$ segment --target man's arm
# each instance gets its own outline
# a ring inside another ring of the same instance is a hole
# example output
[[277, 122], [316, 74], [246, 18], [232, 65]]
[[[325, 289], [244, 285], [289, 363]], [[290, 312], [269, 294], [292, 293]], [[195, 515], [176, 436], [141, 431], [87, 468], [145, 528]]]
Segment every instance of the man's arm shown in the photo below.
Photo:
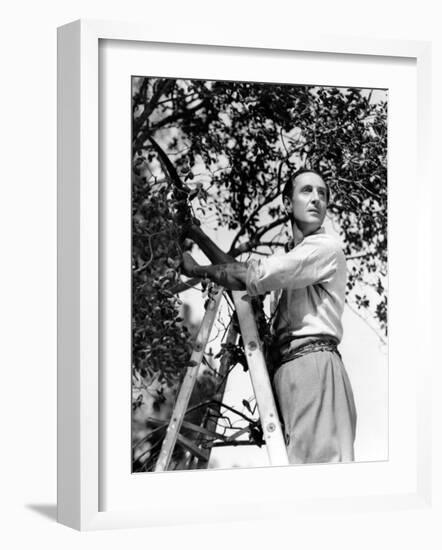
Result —
[[230, 290], [246, 290], [247, 271], [248, 267], [246, 263], [238, 262], [234, 262], [222, 264], [203, 266], [199, 265], [193, 258], [190, 253], [186, 252], [183, 255], [182, 267], [185, 274], [192, 277], [208, 278], [217, 284], [222, 286]]
[[288, 253], [279, 255], [273, 255], [262, 259], [249, 262], [246, 285], [248, 293], [253, 296], [280, 289], [299, 289], [318, 284], [329, 282], [334, 276], [343, 253], [336, 240], [324, 233], [320, 233], [306, 237]]
[[192, 277], [207, 277], [218, 284], [232, 290], [246, 290], [251, 296], [264, 294], [270, 291], [287, 288], [292, 289], [297, 289], [329, 281], [335, 274], [339, 265], [345, 262], [342, 250], [334, 239], [325, 234], [307, 237], [292, 250], [286, 254], [271, 256], [258, 261], [252, 261], [248, 263], [234, 262], [221, 263], [207, 266], [201, 266], [195, 262], [191, 255], [187, 252], [183, 254], [183, 272]]

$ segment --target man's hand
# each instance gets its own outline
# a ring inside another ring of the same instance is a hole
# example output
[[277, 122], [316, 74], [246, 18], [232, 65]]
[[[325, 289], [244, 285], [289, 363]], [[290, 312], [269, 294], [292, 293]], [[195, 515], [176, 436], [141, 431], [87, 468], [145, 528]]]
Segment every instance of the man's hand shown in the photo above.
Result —
[[195, 261], [189, 252], [184, 252], [182, 258], [182, 272], [186, 275], [190, 277], [208, 278], [212, 281], [231, 290], [245, 290], [245, 286], [247, 271], [247, 264], [238, 262], [234, 262], [223, 264], [202, 266]]
[[189, 277], [193, 277], [198, 276], [200, 275], [196, 273], [197, 269], [196, 268], [200, 267], [198, 263], [195, 261], [190, 253], [191, 252], [185, 252], [183, 253], [181, 266], [182, 268], [182, 272]]

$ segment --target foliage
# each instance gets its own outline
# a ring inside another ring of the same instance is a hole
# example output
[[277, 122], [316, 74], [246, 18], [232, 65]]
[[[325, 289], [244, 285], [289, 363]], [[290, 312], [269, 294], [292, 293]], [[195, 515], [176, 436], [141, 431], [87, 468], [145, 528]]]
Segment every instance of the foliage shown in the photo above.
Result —
[[169, 196], [170, 192], [166, 186], [149, 187], [144, 179], [134, 174], [132, 198], [133, 209], [132, 256], [132, 282], [133, 300], [132, 311], [133, 333], [132, 344], [134, 368], [145, 378], [151, 378], [158, 374], [160, 382], [167, 381], [170, 386], [177, 380], [188, 363], [191, 351], [188, 328], [184, 324], [179, 310], [180, 300], [171, 290], [179, 277], [179, 267], [181, 256], [178, 228], [173, 218], [174, 208], [173, 200]]

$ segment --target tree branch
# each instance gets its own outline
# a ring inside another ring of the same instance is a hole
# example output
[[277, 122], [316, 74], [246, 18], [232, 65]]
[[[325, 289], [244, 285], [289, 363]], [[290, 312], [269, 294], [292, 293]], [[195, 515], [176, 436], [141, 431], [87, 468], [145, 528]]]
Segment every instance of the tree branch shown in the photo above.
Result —
[[135, 138], [137, 136], [141, 128], [147, 120], [151, 114], [157, 106], [159, 98], [163, 95], [168, 93], [171, 88], [175, 85], [176, 79], [164, 79], [161, 83], [157, 88], [151, 99], [141, 115], [134, 123], [134, 129], [133, 134]]
[[178, 121], [178, 120], [188, 118], [197, 111], [204, 107], [207, 103], [207, 99], [203, 99], [200, 103], [197, 104], [192, 107], [187, 108], [185, 112], [181, 113], [172, 114], [163, 119], [159, 121], [154, 125], [152, 127], [152, 132], [162, 127], [167, 124]]
[[346, 256], [346, 260], [350, 260], [359, 259], [365, 257], [377, 255], [377, 253], [375, 252], [364, 252], [362, 253], [357, 253], [352, 255]]
[[[207, 99], [205, 99], [193, 107], [189, 107], [184, 113], [178, 113], [172, 114], [166, 117], [149, 128], [149, 132], [152, 133], [168, 124], [178, 121], [178, 120], [188, 118], [207, 104]], [[146, 133], [142, 133], [138, 138], [139, 129], [137, 132], [134, 132], [134, 136], [135, 140], [134, 145], [135, 149], [141, 148], [145, 141], [151, 138]]]
[[159, 157], [160, 161], [164, 168], [171, 178], [174, 186], [179, 192], [179, 199], [183, 199], [183, 193], [186, 198], [190, 191], [190, 190], [182, 181], [177, 172], [174, 166], [170, 160], [168, 156], [151, 135], [148, 138]]
[[349, 183], [351, 184], [358, 185], [365, 191], [370, 195], [377, 200], [381, 202], [381, 197], [377, 194], [366, 187], [361, 180], [350, 180], [346, 178], [341, 177], [337, 177], [338, 181], [341, 181], [345, 183]]
[[192, 223], [185, 229], [185, 236], [193, 240], [201, 249], [213, 264], [218, 264], [231, 263], [235, 261], [233, 256], [231, 254], [227, 254], [218, 247], [203, 231], [199, 225]]
[[252, 220], [262, 208], [273, 201], [279, 194], [279, 189], [277, 189], [277, 192], [269, 194], [268, 196], [264, 198], [263, 202], [256, 206], [252, 211], [244, 222], [242, 226], [234, 238], [231, 244], [230, 250], [233, 250], [240, 237], [245, 234], [248, 226]]
[[258, 230], [255, 236], [256, 239], [260, 239], [264, 234], [278, 226], [285, 223], [290, 220], [290, 215], [286, 215], [281, 218], [270, 223], [265, 226], [264, 226]]
[[[233, 262], [234, 258], [223, 251], [206, 235], [198, 224], [194, 221], [184, 226], [182, 237], [189, 237], [197, 244], [206, 255], [212, 263], [216, 264]], [[192, 218], [189, 206], [185, 201], [190, 191], [188, 187], [182, 182], [174, 166], [165, 152], [158, 144], [153, 137], [149, 136], [151, 142], [160, 159], [163, 168], [169, 175], [175, 188], [177, 197], [181, 204], [182, 213], [184, 218], [187, 217]]]

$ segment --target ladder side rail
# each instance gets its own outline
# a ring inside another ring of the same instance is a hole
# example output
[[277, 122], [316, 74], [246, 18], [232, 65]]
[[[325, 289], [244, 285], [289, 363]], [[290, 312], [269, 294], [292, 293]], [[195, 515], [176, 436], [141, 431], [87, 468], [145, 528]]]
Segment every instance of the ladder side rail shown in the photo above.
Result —
[[242, 335], [249, 370], [260, 417], [270, 465], [288, 465], [289, 462], [284, 437], [282, 431], [265, 360], [250, 299], [245, 291], [233, 291], [233, 297]]
[[190, 360], [195, 363], [195, 366], [189, 366], [179, 391], [178, 396], [173, 409], [172, 414], [155, 468], [154, 472], [164, 471], [168, 469], [179, 433], [197, 377], [199, 368], [202, 361], [215, 318], [220, 305], [223, 293], [223, 289], [218, 287], [207, 307], [197, 336], [194, 345]]

